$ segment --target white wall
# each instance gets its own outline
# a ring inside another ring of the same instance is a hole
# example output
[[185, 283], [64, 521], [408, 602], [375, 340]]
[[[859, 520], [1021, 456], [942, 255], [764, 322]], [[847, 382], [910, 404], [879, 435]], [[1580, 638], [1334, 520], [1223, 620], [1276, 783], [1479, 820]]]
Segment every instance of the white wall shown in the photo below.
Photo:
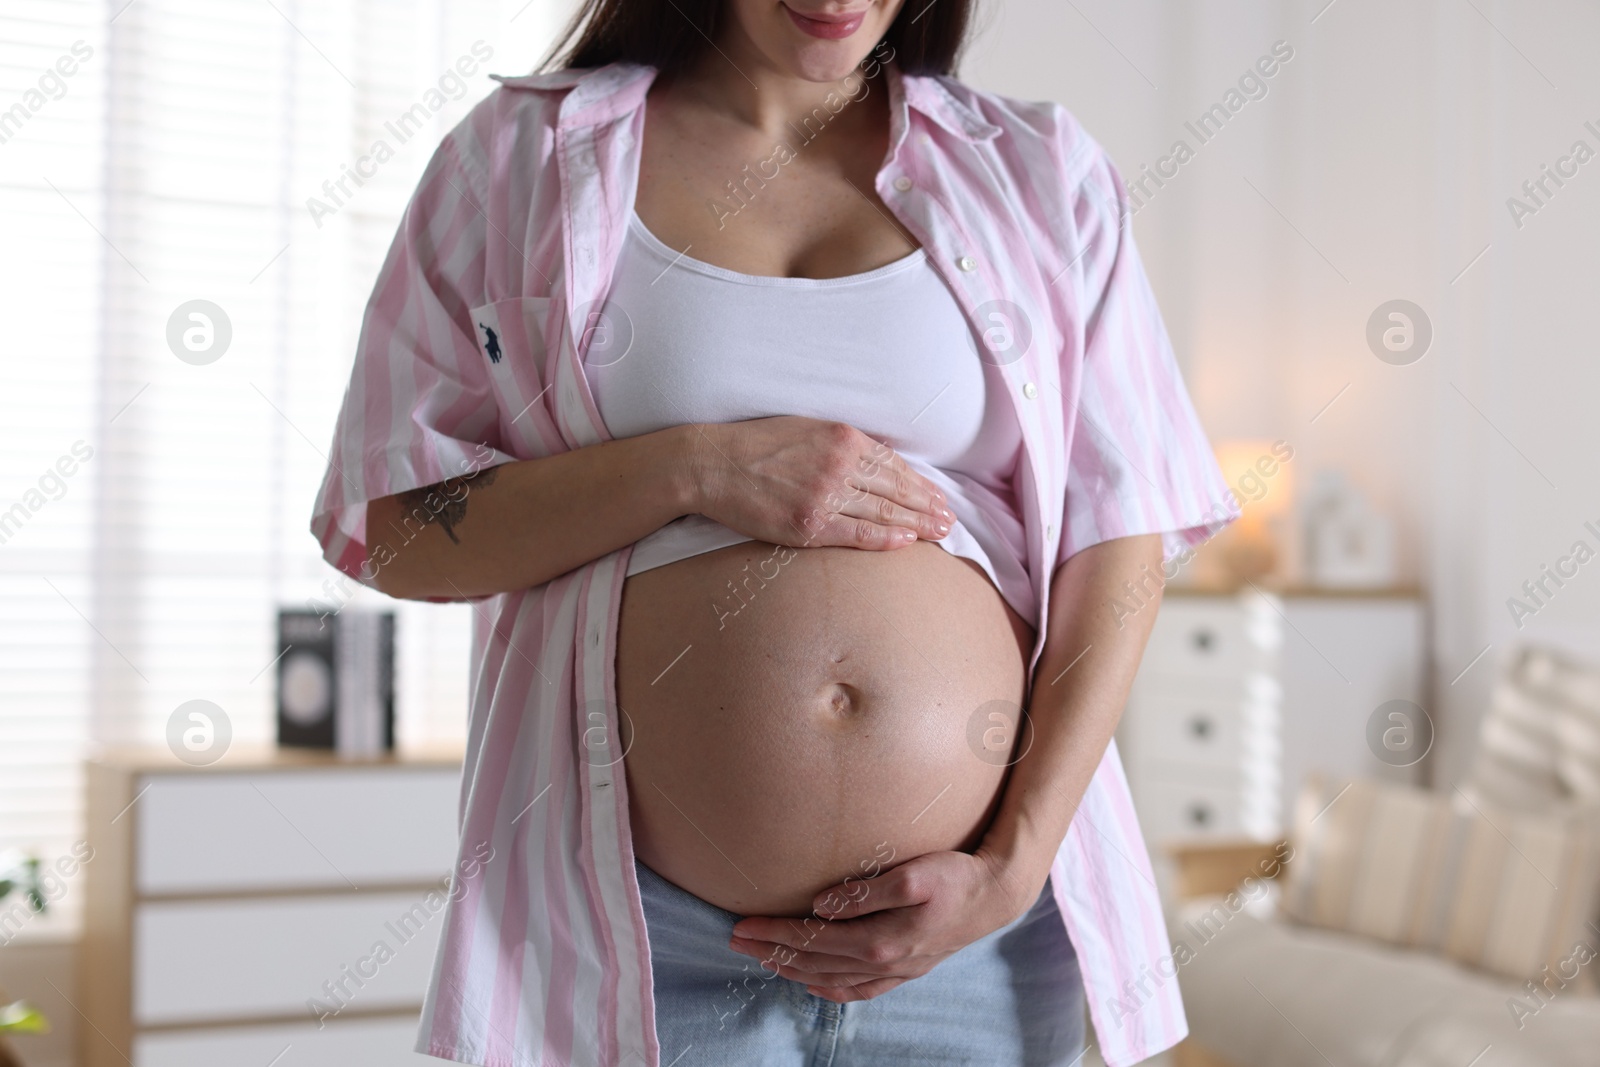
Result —
[[[1258, 0], [1004, 0], [962, 69], [966, 81], [1011, 95], [1064, 101], [1129, 176], [1165, 153], [1184, 128], [1280, 38], [1296, 56], [1136, 216], [1134, 227], [1199, 409], [1213, 437], [1282, 437], [1295, 445], [1300, 476], [1321, 465], [1341, 466], [1399, 522], [1405, 578], [1424, 586], [1433, 603], [1433, 711], [1441, 732], [1433, 779], [1443, 785], [1462, 775], [1497, 657], [1516, 637], [1555, 640], [1600, 662], [1600, 561], [1584, 567], [1518, 633], [1505, 602], [1581, 537], [1600, 550], [1582, 522], [1600, 519], [1600, 466], [1595, 463], [1600, 367], [1594, 356], [1590, 302], [1600, 280], [1600, 157], [1589, 163], [1534, 216], [1515, 228], [1505, 200], [1581, 137], [1600, 151], [1584, 120], [1600, 121], [1600, 77], [1585, 47], [1600, 35], [1600, 11], [1574, 0], [1389, 3], [1382, 0]], [[1365, 321], [1379, 304], [1395, 297], [1416, 301], [1431, 317], [1436, 335], [1426, 358], [1406, 368], [1382, 364], [1364, 344]], [[1452, 682], [1486, 645], [1491, 651], [1452, 686]], [[1337, 403], [1310, 421], [1348, 383]]]

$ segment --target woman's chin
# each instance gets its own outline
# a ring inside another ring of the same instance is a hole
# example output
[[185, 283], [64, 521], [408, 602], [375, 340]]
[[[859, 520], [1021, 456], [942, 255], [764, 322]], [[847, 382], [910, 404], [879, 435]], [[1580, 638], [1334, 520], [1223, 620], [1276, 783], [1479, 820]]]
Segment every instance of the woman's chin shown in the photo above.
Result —
[[840, 47], [846, 42], [807, 41], [777, 62], [780, 68], [791, 77], [821, 86], [838, 84], [853, 75], [860, 76], [860, 59], [855, 54], [855, 50]]

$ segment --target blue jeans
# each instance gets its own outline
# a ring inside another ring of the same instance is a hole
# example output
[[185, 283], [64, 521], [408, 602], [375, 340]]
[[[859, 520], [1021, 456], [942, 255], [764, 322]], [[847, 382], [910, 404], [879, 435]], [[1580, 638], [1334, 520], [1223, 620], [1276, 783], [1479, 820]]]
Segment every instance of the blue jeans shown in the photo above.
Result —
[[1036, 903], [1019, 919], [960, 950], [929, 972], [873, 999], [840, 1005], [807, 993], [804, 985], [774, 975], [770, 968], [727, 947], [732, 927], [741, 917], [701, 900], [636, 861], [651, 956], [657, 1034], [663, 1067], [920, 1067], [931, 1064], [1005, 1065], [1009, 1067], [1069, 1067], [1082, 1057], [1084, 1036], [1083, 993], [1078, 963], [1047, 882]]

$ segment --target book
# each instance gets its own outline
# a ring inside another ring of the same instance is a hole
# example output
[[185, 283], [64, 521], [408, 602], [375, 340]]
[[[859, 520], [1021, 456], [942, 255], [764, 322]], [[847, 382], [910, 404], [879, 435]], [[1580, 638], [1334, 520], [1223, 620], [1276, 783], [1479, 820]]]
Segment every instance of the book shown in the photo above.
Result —
[[332, 749], [343, 755], [372, 755], [392, 750], [394, 743], [395, 617], [393, 613], [347, 608], [337, 614], [290, 610], [280, 611], [277, 719], [279, 745]]

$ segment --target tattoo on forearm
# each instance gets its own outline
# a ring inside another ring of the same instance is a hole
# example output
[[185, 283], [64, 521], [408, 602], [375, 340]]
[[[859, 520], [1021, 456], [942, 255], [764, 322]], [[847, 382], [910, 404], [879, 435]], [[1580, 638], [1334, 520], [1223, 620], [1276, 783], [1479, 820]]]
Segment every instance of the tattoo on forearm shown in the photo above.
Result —
[[414, 521], [421, 525], [439, 525], [454, 544], [461, 543], [453, 530], [464, 521], [472, 489], [485, 487], [494, 483], [498, 473], [498, 467], [489, 467], [476, 472], [397, 494], [402, 509], [401, 524]]

